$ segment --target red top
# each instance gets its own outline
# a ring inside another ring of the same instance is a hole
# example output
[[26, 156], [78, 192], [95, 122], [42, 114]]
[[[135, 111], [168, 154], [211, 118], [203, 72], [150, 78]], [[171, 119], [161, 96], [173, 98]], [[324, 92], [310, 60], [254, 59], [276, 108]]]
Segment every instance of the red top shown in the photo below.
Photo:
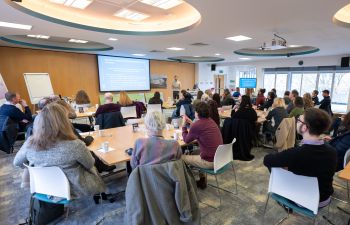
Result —
[[264, 104], [265, 102], [265, 96], [260, 94], [259, 93], [256, 99], [256, 105], [259, 106]]

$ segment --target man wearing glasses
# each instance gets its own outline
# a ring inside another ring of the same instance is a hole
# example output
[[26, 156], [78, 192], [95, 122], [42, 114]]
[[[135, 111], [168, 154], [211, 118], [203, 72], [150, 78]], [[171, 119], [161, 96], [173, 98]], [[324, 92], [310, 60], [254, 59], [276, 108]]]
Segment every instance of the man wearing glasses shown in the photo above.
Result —
[[331, 121], [329, 116], [325, 111], [315, 108], [308, 108], [297, 120], [297, 132], [304, 137], [299, 148], [298, 146], [279, 153], [274, 153], [264, 156], [264, 165], [270, 169], [272, 167], [282, 167], [298, 175], [301, 175], [313, 177], [317, 177], [319, 186], [320, 198], [319, 207], [324, 207], [330, 203], [330, 196], [332, 195], [333, 191], [332, 183], [334, 174], [336, 170], [337, 160], [336, 152], [334, 148], [324, 142], [320, 136], [329, 128]]

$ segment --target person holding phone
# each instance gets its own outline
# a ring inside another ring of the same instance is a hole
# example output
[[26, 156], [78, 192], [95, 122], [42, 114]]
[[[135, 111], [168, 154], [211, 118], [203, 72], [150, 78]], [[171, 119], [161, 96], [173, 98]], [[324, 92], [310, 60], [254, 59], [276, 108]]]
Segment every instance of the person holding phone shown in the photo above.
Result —
[[[9, 91], [5, 93], [5, 97], [6, 101], [0, 108], [0, 115], [10, 117], [13, 121], [18, 123], [19, 127], [19, 131], [25, 131], [27, 126], [32, 122], [32, 115], [31, 111], [26, 102], [23, 98], [22, 100], [20, 96], [18, 93]], [[17, 105], [15, 104], [19, 104], [24, 108], [24, 112], [23, 112], [15, 106]]]

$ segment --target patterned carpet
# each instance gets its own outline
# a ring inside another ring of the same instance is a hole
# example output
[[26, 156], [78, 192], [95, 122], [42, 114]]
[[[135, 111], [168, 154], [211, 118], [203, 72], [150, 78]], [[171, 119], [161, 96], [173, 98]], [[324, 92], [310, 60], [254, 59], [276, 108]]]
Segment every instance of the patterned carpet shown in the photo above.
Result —
[[[265, 155], [274, 150], [261, 148], [257, 148], [252, 151], [256, 158], [249, 162], [235, 162], [235, 166], [237, 173], [238, 191], [238, 195], [234, 195], [221, 192], [223, 201], [221, 211], [201, 203], [202, 225], [229, 225], [233, 224], [242, 225], [262, 224], [262, 215], [265, 202], [269, 176], [269, 172], [262, 164], [262, 160]], [[21, 173], [21, 169], [15, 168], [12, 164], [14, 155], [7, 155], [0, 152], [0, 225], [14, 225], [23, 222], [28, 215], [29, 197], [29, 189], [20, 189]], [[104, 203], [96, 206], [91, 198], [81, 199], [73, 202], [70, 206], [70, 211], [67, 219], [63, 218], [52, 224], [91, 225], [115, 225], [124, 224], [123, 220], [125, 203], [123, 194], [121, 194], [115, 203]], [[330, 210], [330, 218], [334, 224], [341, 225], [346, 224], [350, 216], [337, 209], [337, 205], [350, 212], [350, 205], [345, 204], [337, 201], [333, 201]], [[284, 209], [271, 200], [268, 206], [264, 224], [275, 224], [286, 215]], [[109, 177], [105, 179], [110, 191], [114, 193], [125, 189], [127, 179], [125, 173], [120, 173]], [[218, 206], [219, 202], [216, 190], [208, 186], [208, 189], [199, 192], [200, 198], [205, 203]], [[282, 224], [299, 225], [312, 224], [312, 220], [293, 214]], [[229, 172], [219, 176], [219, 182], [221, 187], [229, 189], [234, 189], [232, 173]], [[335, 192], [334, 196], [341, 199], [347, 199], [346, 190], [335, 185]], [[316, 224], [329, 224], [321, 216], [327, 214], [327, 209], [322, 209], [317, 217]], [[345, 186], [345, 182], [335, 177], [335, 183]], [[214, 183], [213, 177], [208, 176], [209, 183]]]

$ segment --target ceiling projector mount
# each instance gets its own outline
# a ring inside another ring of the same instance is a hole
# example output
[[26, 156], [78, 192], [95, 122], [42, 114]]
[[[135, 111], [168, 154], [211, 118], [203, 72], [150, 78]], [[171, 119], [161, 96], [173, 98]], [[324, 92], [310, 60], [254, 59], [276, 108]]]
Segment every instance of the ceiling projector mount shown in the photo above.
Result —
[[262, 46], [259, 48], [262, 50], [275, 50], [287, 48], [287, 43], [286, 39], [276, 34], [274, 34], [274, 37], [271, 42], [271, 45], [267, 45], [265, 41]]

